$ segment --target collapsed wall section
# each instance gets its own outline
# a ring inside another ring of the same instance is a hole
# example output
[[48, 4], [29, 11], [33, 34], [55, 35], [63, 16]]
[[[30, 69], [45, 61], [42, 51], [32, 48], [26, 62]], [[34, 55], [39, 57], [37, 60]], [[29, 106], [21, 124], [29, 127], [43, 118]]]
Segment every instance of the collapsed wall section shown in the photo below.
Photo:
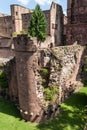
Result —
[[79, 45], [75, 45], [71, 46], [66, 46], [54, 48], [52, 49], [52, 53], [54, 58], [52, 59], [50, 60], [52, 60], [51, 65], [51, 74], [50, 76], [51, 80], [50, 78], [51, 83], [54, 82], [59, 88], [59, 101], [60, 103], [66, 99], [67, 98], [74, 92], [79, 90], [82, 86], [81, 81], [80, 83], [80, 78], [79, 71], [81, 71], [80, 67], [81, 63], [82, 55], [83, 55], [84, 47], [78, 46]]

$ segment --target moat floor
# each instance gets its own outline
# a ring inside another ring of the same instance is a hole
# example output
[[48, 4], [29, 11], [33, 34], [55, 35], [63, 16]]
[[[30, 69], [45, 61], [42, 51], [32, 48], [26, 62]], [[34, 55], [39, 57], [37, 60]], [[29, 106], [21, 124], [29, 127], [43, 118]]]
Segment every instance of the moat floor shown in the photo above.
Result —
[[35, 124], [31, 123], [27, 123], [23, 120], [20, 119], [19, 114], [15, 106], [11, 103], [7, 101], [1, 100], [0, 101], [0, 130], [84, 130], [84, 127], [87, 121], [87, 106], [86, 108], [87, 102], [87, 88], [86, 86], [77, 93], [73, 95], [61, 105], [61, 110], [60, 114], [56, 118], [51, 121], [49, 121], [45, 123]]

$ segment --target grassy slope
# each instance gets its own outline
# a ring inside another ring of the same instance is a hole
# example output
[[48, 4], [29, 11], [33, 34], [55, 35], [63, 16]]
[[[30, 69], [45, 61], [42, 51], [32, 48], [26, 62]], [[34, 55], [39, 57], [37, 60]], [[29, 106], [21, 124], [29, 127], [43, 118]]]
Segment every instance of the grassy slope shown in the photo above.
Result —
[[5, 101], [5, 102], [2, 100], [0, 100], [0, 130], [83, 130], [85, 122], [86, 122], [86, 118], [84, 110], [84, 108], [87, 104], [87, 87], [85, 87], [82, 89], [77, 93], [72, 96], [61, 105], [61, 111], [59, 115], [54, 120], [46, 122], [47, 123], [41, 123], [37, 125], [35, 124], [29, 123], [29, 124], [25, 122], [19, 118], [19, 114], [13, 104], [10, 103]]
[[18, 111], [17, 111], [15, 106], [11, 103], [6, 101], [0, 100], [0, 130], [33, 130], [37, 127], [36, 126], [35, 124], [32, 124], [30, 123], [31, 124], [25, 123], [25, 121], [20, 119], [22, 118], [19, 117], [19, 115]]

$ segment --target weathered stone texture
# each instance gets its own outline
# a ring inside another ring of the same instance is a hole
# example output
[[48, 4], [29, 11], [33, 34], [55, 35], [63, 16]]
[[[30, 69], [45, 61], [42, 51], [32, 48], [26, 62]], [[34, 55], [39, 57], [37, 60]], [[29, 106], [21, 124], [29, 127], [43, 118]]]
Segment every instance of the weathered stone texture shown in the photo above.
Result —
[[[56, 47], [51, 49], [47, 48], [43, 49], [37, 48], [37, 44], [32, 41], [25, 35], [21, 36], [16, 37], [18, 38], [14, 38], [15, 49], [16, 59], [16, 68], [17, 74], [18, 88], [20, 111], [23, 118], [30, 121], [36, 121], [34, 122], [44, 121], [48, 119], [50, 119], [57, 115], [59, 108], [60, 103], [70, 96], [73, 93], [82, 87], [82, 85], [79, 81], [78, 75], [80, 66], [81, 59], [84, 48], [80, 46], [76, 45], [70, 46], [66, 46]], [[52, 86], [58, 89], [58, 93], [54, 93], [54, 100], [53, 101], [45, 99], [45, 95], [44, 93], [45, 87], [50, 89]], [[39, 72], [44, 68], [48, 71], [48, 75], [43, 75]], [[34, 47], [35, 49], [32, 48]]]
[[[23, 42], [24, 41], [23, 37], [19, 37], [22, 38], [22, 44], [21, 41], [20, 43], [21, 39], [20, 40], [18, 36], [16, 43], [15, 42], [15, 47], [17, 46], [17, 48], [15, 48], [16, 53], [16, 66], [17, 74], [18, 86], [19, 100], [20, 110], [21, 114], [24, 119], [29, 120], [33, 122], [35, 118], [36, 122], [37, 121], [37, 117], [39, 114], [41, 110], [38, 99], [36, 94], [35, 79], [35, 71], [36, 71], [38, 67], [38, 63], [36, 53], [35, 54], [36, 50], [35, 48], [35, 50], [31, 47], [35, 46], [31, 44], [30, 45], [29, 47], [29, 43]], [[24, 46], [24, 51], [23, 49]]]
[[22, 14], [29, 13], [33, 11], [29, 9], [19, 5], [15, 4], [16, 5], [11, 5], [11, 15], [13, 23], [12, 22], [13, 32], [17, 32], [19, 35], [21, 30], [22, 31], [23, 27], [22, 29]]
[[82, 45], [86, 45], [87, 43], [87, 37], [86, 39], [87, 35], [86, 36], [87, 32], [87, 1], [85, 0], [81, 0], [77, 2], [76, 0], [68, 0], [68, 8], [67, 12], [68, 18], [67, 33], [67, 44], [72, 44], [77, 41], [78, 44]]
[[[53, 85], [58, 87], [59, 91], [58, 98], [57, 97], [57, 102], [60, 103], [64, 100], [72, 93], [76, 91], [82, 87], [82, 84], [78, 81], [81, 79], [78, 79], [77, 74], [78, 76], [80, 65], [81, 59], [83, 52], [84, 48], [80, 46], [72, 45], [74, 46], [65, 46], [53, 48], [51, 51], [48, 50], [48, 52], [46, 58], [47, 57], [51, 56], [50, 57], [50, 73], [49, 82], [48, 86], [49, 86]], [[46, 62], [44, 57], [44, 63]], [[50, 55], [49, 52], [51, 53]], [[47, 52], [45, 49], [46, 52], [45, 53]], [[45, 65], [44, 67], [46, 67]]]
[[54, 39], [55, 46], [62, 45], [63, 43], [62, 39], [63, 31], [63, 16], [62, 7], [59, 5], [54, 3], [51, 5], [50, 14], [51, 14], [50, 17], [50, 33], [52, 37], [53, 35]]
[[4, 34], [5, 35], [12, 36], [13, 29], [11, 28], [13, 28], [12, 25], [12, 17], [10, 16], [4, 16], [0, 17], [0, 33]]
[[56, 48], [54, 50], [54, 55], [56, 56], [57, 60], [55, 60], [56, 62], [54, 66], [56, 67], [53, 70], [52, 68], [52, 72], [54, 72], [55, 73], [56, 71], [56, 75], [54, 77], [54, 83], [57, 83], [59, 87], [60, 92], [59, 95], [60, 95], [59, 100], [61, 97], [61, 101], [65, 100], [65, 98], [67, 98], [69, 94], [79, 89], [79, 86], [77, 85], [75, 88], [74, 83], [76, 83], [76, 81], [78, 85], [77, 78], [78, 71], [80, 66], [81, 58], [84, 48], [82, 48], [79, 46], [64, 46], [66, 47], [62, 47]]
[[17, 103], [18, 105], [18, 87], [17, 78], [16, 67], [15, 58], [14, 58], [10, 60], [6, 63], [5, 69], [8, 81], [8, 86], [9, 84], [8, 90], [8, 94], [11, 101], [15, 102], [15, 105]]
[[68, 36], [67, 42], [68, 40], [67, 44], [72, 44], [76, 42], [78, 43], [76, 44], [83, 45], [87, 45], [87, 32], [86, 34], [87, 28], [87, 24], [76, 24], [72, 25], [68, 25], [67, 30], [67, 38]]
[[13, 53], [15, 52], [9, 49], [2, 49], [1, 47], [0, 52], [0, 58], [4, 58], [11, 59], [13, 57], [14, 57], [15, 54]]

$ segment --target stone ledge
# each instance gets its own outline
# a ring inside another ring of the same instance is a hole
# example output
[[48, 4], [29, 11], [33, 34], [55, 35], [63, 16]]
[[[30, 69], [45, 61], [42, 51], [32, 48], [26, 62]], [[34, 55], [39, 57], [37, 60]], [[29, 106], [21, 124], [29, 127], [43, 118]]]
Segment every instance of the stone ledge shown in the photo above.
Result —
[[34, 41], [30, 39], [30, 36], [29, 38], [27, 34], [25, 35], [18, 35], [17, 37], [13, 38], [14, 46], [15, 47], [15, 51], [26, 52], [36, 52], [37, 50], [37, 46], [36, 46]]

